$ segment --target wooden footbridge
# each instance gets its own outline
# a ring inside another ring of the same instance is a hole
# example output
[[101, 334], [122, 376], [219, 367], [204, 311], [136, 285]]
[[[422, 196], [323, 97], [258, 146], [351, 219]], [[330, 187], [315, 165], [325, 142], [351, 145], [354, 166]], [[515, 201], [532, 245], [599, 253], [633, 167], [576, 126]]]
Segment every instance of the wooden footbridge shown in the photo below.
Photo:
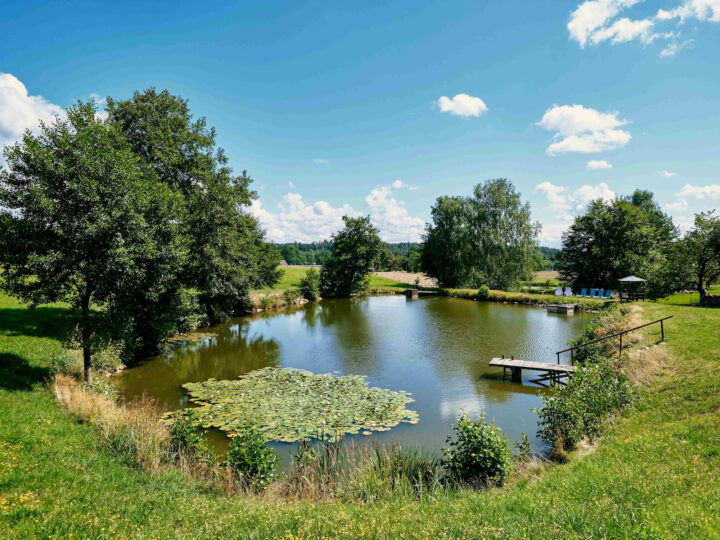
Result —
[[[597, 343], [619, 337], [618, 355], [622, 356], [624, 335], [642, 328], [655, 324], [660, 324], [660, 342], [665, 341], [665, 331], [664, 322], [674, 316], [669, 316], [658, 320], [580, 344], [557, 352], [557, 364], [529, 361], [503, 357], [490, 359], [489, 367], [503, 367], [503, 380], [506, 376], [509, 369], [512, 382], [522, 382], [522, 370], [527, 370], [540, 372], [540, 376], [530, 381], [543, 386], [547, 386], [559, 384], [566, 384], [566, 379], [572, 375], [576, 369], [574, 365], [574, 352], [578, 349]], [[561, 354], [570, 352], [570, 365], [560, 364]]]
[[514, 382], [522, 382], [522, 369], [541, 372], [536, 379], [530, 381], [544, 386], [559, 384], [565, 384], [564, 378], [566, 378], [575, 371], [575, 367], [570, 365], [563, 365], [521, 360], [513, 358], [509, 359], [503, 358], [493, 358], [489, 364], [492, 367], [503, 367], [503, 379], [506, 377], [509, 369], [511, 380]]

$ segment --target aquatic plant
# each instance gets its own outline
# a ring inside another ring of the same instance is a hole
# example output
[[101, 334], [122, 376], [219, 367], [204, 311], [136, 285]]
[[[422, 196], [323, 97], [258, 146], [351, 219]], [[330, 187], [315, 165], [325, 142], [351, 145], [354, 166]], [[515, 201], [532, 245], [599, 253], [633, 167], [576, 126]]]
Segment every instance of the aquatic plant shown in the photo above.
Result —
[[418, 414], [404, 408], [407, 403], [414, 401], [408, 393], [368, 386], [364, 377], [356, 375], [338, 376], [330, 374], [317, 374], [299, 369], [270, 367], [250, 372], [237, 380], [211, 380], [183, 385], [196, 407], [194, 411], [204, 427], [215, 427], [233, 435], [249, 424], [256, 426], [264, 441], [296, 442], [313, 438], [337, 440], [344, 434], [370, 434], [374, 431], [385, 431], [401, 422], [417, 423]]

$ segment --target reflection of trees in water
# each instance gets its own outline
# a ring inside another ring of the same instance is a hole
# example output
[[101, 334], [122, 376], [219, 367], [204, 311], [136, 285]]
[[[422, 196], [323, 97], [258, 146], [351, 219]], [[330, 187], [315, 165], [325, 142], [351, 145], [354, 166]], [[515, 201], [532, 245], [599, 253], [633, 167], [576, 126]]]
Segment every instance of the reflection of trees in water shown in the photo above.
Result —
[[162, 357], [151, 360], [135, 368], [130, 369], [121, 374], [118, 384], [127, 400], [145, 393], [162, 401], [172, 402], [178, 400], [182, 395], [181, 384], [206, 380], [210, 378], [223, 379], [232, 379], [244, 373], [261, 368], [280, 365], [280, 347], [276, 339], [269, 339], [258, 333], [251, 333], [251, 324], [241, 323], [214, 329], [219, 335], [175, 350]]

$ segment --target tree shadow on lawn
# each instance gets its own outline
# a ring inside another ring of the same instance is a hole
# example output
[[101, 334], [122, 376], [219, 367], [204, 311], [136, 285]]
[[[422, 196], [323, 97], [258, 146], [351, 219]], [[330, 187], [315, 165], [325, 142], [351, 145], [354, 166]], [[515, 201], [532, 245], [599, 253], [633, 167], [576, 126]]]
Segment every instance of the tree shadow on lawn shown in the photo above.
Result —
[[79, 319], [78, 315], [68, 308], [56, 307], [37, 307], [33, 308], [0, 308], [0, 335], [5, 335], [11, 337], [25, 336], [29, 337], [50, 338], [60, 340], [64, 340], [72, 327]]
[[11, 391], [31, 391], [38, 384], [44, 383], [50, 378], [51, 372], [48, 368], [30, 365], [27, 360], [17, 355], [9, 353], [0, 353], [0, 389]]

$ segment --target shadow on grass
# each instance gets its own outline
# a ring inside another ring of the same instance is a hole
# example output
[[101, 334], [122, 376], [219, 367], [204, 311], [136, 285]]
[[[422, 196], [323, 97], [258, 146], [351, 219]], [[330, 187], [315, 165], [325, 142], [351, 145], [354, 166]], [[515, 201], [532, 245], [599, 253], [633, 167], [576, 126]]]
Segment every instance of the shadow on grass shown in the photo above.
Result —
[[0, 353], [0, 389], [11, 391], [31, 391], [37, 384], [41, 384], [49, 380], [51, 373], [49, 369], [28, 364], [27, 360], [14, 354], [6, 353]]
[[16, 337], [21, 336], [47, 338], [62, 340], [66, 337], [69, 331], [79, 318], [70, 309], [59, 307], [37, 307], [35, 308], [8, 308], [0, 309], [0, 333], [7, 336]]

